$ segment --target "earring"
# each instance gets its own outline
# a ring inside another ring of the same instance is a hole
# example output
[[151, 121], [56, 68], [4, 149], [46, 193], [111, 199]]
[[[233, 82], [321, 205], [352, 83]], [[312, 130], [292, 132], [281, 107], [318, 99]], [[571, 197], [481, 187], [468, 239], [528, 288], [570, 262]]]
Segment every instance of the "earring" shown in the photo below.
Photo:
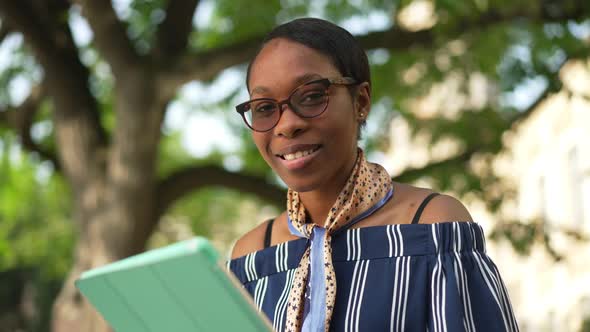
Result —
[[364, 118], [364, 113], [361, 112], [359, 115], [361, 118]]

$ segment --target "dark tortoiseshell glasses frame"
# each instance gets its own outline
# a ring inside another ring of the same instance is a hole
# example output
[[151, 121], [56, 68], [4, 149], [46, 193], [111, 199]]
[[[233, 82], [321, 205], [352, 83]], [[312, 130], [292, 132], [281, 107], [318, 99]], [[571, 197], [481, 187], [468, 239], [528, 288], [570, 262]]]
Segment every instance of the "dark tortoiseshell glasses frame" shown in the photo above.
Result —
[[353, 78], [347, 77], [342, 77], [338, 78], [323, 78], [305, 83], [293, 90], [287, 99], [280, 101], [270, 98], [259, 98], [247, 101], [236, 106], [236, 110], [242, 117], [247, 126], [251, 129], [258, 132], [265, 132], [274, 128], [278, 123], [285, 109], [283, 106], [287, 104], [294, 113], [303, 118], [314, 118], [324, 113], [327, 108], [329, 101], [329, 87], [332, 85], [343, 85], [347, 86], [357, 84]]

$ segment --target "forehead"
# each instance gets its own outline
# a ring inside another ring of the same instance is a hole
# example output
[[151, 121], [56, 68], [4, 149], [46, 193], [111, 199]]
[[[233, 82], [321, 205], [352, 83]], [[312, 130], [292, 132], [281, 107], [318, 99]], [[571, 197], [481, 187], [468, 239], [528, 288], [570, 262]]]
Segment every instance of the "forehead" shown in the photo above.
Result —
[[340, 76], [339, 72], [331, 60], [328, 56], [318, 51], [296, 42], [281, 38], [277, 38], [270, 41], [264, 46], [252, 64], [250, 72], [249, 85], [251, 94], [262, 92], [279, 90], [283, 88], [293, 88], [314, 78], [331, 77]]

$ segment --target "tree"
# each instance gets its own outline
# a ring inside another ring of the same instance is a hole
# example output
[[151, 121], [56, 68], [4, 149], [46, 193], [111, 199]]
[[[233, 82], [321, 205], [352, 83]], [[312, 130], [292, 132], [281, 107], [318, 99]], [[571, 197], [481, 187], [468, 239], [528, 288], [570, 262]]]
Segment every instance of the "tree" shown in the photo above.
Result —
[[[31, 54], [42, 74], [31, 80], [35, 85], [26, 101], [17, 106], [4, 102], [0, 117], [0, 124], [18, 133], [22, 147], [54, 165], [55, 170], [63, 175], [71, 189], [73, 202], [72, 213], [77, 232], [73, 266], [54, 305], [53, 326], [54, 331], [104, 331], [108, 328], [74, 289], [73, 280], [83, 271], [142, 251], [160, 218], [175, 201], [192, 191], [215, 185], [250, 193], [279, 205], [283, 202], [283, 190], [262, 172], [231, 172], [216, 164], [185, 165], [164, 174], [159, 173], [160, 144], [164, 138], [161, 128], [167, 109], [180, 87], [190, 81], [211, 81], [225, 69], [243, 64], [254, 55], [264, 34], [278, 21], [309, 13], [312, 2], [222, 1], [131, 1], [130, 14], [123, 17], [115, 11], [110, 1], [25, 0], [21, 1], [0, 0], [0, 39], [14, 33], [24, 36], [26, 54]], [[416, 30], [397, 24], [359, 36], [362, 43], [370, 51], [375, 73], [375, 101], [393, 101], [388, 105], [419, 128], [430, 130], [432, 141], [449, 135], [464, 143], [459, 153], [419, 169], [412, 169], [397, 175], [397, 179], [412, 180], [428, 172], [443, 188], [452, 186], [448, 179], [460, 174], [468, 185], [463, 188], [480, 188], [486, 183], [467, 166], [474, 155], [496, 152], [501, 145], [501, 133], [529, 112], [490, 101], [477, 112], [464, 111], [459, 118], [427, 120], [413, 114], [404, 102], [423, 94], [454, 71], [466, 77], [472, 72], [480, 72], [498, 85], [502, 91], [510, 91], [527, 79], [537, 76], [545, 80], [545, 90], [539, 99], [556, 89], [556, 72], [565, 59], [588, 55], [588, 46], [573, 28], [589, 18], [590, 4], [583, 0], [510, 2], [509, 1], [437, 1], [436, 24]], [[83, 61], [84, 48], [75, 43], [68, 18], [79, 9], [94, 33], [90, 48], [99, 52], [99, 62], [108, 64], [112, 79], [112, 85], [103, 96], [92, 87], [97, 78], [95, 64]], [[351, 17], [364, 17], [376, 12], [392, 17], [413, 2], [366, 1], [356, 5], [335, 0], [326, 2], [322, 15], [339, 22]], [[43, 107], [49, 108], [53, 134], [41, 140], [34, 139], [30, 131]], [[193, 13], [206, 3], [215, 7], [208, 27], [196, 28]], [[418, 83], [405, 81], [399, 74], [414, 65], [424, 68]], [[515, 55], [513, 49], [519, 45], [530, 51], [527, 60]], [[452, 53], [449, 44], [458, 41], [470, 51]]]

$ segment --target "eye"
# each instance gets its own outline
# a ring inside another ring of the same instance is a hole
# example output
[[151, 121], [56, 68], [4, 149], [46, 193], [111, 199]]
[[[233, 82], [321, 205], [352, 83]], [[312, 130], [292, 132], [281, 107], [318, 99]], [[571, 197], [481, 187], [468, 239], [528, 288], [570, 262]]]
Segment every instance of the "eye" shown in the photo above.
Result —
[[327, 95], [326, 91], [322, 89], [323, 90], [316, 90], [306, 91], [299, 99], [299, 104], [303, 106], [311, 106], [323, 103], [324, 102]]
[[254, 117], [259, 117], [270, 116], [276, 109], [276, 104], [271, 102], [261, 102], [254, 105], [252, 105], [252, 112]]

